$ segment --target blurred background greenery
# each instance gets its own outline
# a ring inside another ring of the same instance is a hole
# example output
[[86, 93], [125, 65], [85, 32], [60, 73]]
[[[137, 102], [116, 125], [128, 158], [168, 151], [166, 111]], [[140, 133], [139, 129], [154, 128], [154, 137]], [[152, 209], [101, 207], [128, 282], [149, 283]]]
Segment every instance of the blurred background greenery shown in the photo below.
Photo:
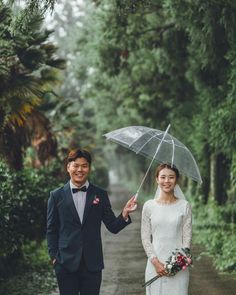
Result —
[[[121, 183], [134, 193], [149, 162], [116, 145], [106, 143], [103, 134], [111, 130], [131, 125], [142, 125], [163, 130], [171, 122], [171, 133], [189, 147], [197, 160], [203, 179], [202, 187], [183, 177], [181, 182], [193, 206], [196, 243], [202, 243], [209, 254], [213, 256], [216, 268], [221, 271], [236, 272], [236, 238], [235, 233], [236, 211], [236, 98], [236, 4], [234, 0], [221, 1], [217, 0], [96, 0], [44, 0], [12, 1], [0, 1], [0, 241], [0, 294], [33, 294], [41, 288], [44, 295], [55, 283], [46, 252], [45, 237], [45, 224], [46, 204], [49, 191], [63, 183], [67, 178], [64, 168], [64, 159], [69, 149], [77, 147], [86, 148], [92, 152], [94, 161], [91, 177], [92, 181], [104, 187], [109, 187], [109, 181]], [[144, 185], [143, 196], [149, 196], [154, 192], [153, 170]], [[27, 281], [28, 287], [22, 285]]]

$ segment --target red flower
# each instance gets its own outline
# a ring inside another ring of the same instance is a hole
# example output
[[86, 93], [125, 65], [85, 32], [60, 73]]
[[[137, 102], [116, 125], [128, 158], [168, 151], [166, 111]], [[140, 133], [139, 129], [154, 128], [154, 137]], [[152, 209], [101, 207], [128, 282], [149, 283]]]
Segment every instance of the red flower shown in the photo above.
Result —
[[97, 205], [100, 201], [99, 197], [97, 196], [95, 196], [93, 202], [94, 205]]
[[[172, 276], [176, 274], [178, 272], [182, 270], [184, 270], [192, 264], [192, 257], [188, 249], [186, 248], [182, 248], [180, 253], [176, 248], [177, 252], [172, 252], [172, 254], [168, 259], [166, 262], [165, 267], [168, 273], [168, 276]], [[146, 287], [147, 287], [160, 277], [160, 275], [158, 274], [148, 281], [141, 286]]]

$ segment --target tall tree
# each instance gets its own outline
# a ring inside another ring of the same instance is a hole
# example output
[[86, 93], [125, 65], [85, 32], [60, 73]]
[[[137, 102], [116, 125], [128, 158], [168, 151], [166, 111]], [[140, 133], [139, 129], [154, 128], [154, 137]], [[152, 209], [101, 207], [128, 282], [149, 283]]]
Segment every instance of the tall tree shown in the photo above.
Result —
[[[195, 98], [197, 99], [199, 107], [198, 115], [194, 119], [198, 136], [199, 144], [192, 136], [193, 142], [198, 147], [199, 155], [205, 164], [211, 162], [211, 165], [207, 164], [208, 172], [208, 177], [205, 178], [206, 182], [212, 180], [213, 195], [219, 204], [224, 203], [227, 199], [227, 189], [229, 185], [231, 161], [235, 152], [235, 141], [236, 137], [233, 125], [236, 118], [235, 107], [235, 65], [234, 60], [236, 44], [235, 42], [236, 32], [230, 28], [235, 27], [236, 17], [236, 6], [234, 1], [221, 2], [216, 0], [214, 1], [178, 1], [168, 1], [167, 9], [170, 11], [178, 26], [185, 30], [188, 36], [189, 40], [187, 47], [189, 54], [189, 68], [186, 73], [190, 82], [194, 85], [195, 91]], [[198, 145], [203, 143], [203, 149]]]
[[[203, 193], [205, 202], [211, 193], [220, 205], [227, 200], [227, 191], [230, 187], [229, 180], [230, 169], [236, 165], [232, 161], [235, 157], [235, 133], [234, 129], [235, 115], [235, 61], [235, 33], [233, 29], [235, 25], [236, 14], [234, 1], [221, 2], [217, 0], [207, 1], [168, 0], [152, 1], [110, 1], [104, 0], [97, 2], [90, 16], [90, 25], [84, 28], [85, 33], [82, 54], [87, 60], [87, 67], [92, 69], [92, 74], [88, 76], [86, 84], [90, 86], [84, 94], [84, 98], [93, 98], [97, 109], [96, 120], [98, 131], [103, 132], [109, 129], [133, 124], [165, 127], [171, 121], [173, 133], [189, 146], [197, 157], [204, 179]], [[78, 40], [78, 49], [81, 44]]]
[[[55, 154], [55, 141], [50, 130], [50, 124], [48, 120], [39, 110], [39, 106], [47, 99], [49, 94], [53, 94], [53, 86], [58, 82], [56, 69], [62, 69], [66, 66], [64, 60], [60, 59], [55, 56], [56, 48], [52, 43], [46, 41], [51, 31], [41, 30], [42, 16], [37, 13], [31, 15], [30, 21], [27, 22], [27, 26], [18, 28], [14, 26], [15, 16], [9, 6], [2, 4], [0, 6], [0, 17], [1, 21], [0, 30], [0, 53], [1, 57], [0, 72], [1, 85], [0, 88], [0, 99], [1, 103], [0, 112], [1, 116], [0, 129], [0, 152], [2, 156], [6, 158], [11, 167], [18, 169], [22, 169], [24, 151], [30, 144], [38, 142], [38, 148], [41, 154], [41, 159], [45, 161], [42, 150], [48, 150], [48, 155]], [[47, 147], [43, 149], [42, 146]]]

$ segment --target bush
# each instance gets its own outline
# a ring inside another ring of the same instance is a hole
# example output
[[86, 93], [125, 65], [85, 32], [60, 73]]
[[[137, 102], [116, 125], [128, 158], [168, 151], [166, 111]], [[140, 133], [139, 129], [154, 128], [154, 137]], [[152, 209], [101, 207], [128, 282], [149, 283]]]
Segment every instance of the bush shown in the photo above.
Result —
[[194, 200], [190, 202], [192, 203], [194, 220], [193, 226], [194, 232], [194, 240], [198, 243], [203, 244], [208, 254], [212, 256], [216, 269], [221, 271], [232, 272], [236, 272], [236, 263], [234, 258], [236, 255], [236, 243], [235, 228], [234, 217], [236, 213], [236, 206], [231, 204], [227, 204], [223, 206], [218, 206], [215, 202], [211, 201], [206, 206]]
[[18, 272], [7, 279], [0, 281], [0, 295], [24, 295], [41, 294], [43, 295], [51, 293], [52, 289], [55, 289], [57, 285], [55, 276], [52, 265], [49, 262], [47, 251], [46, 241], [45, 240], [40, 244], [33, 242], [29, 243], [23, 247], [24, 259], [21, 263], [21, 265], [17, 265]]
[[49, 191], [58, 186], [58, 181], [55, 176], [57, 173], [57, 168], [54, 166], [50, 168], [34, 169], [30, 169], [28, 168], [21, 172], [15, 172], [10, 170], [4, 162], [0, 161], [0, 234], [1, 238], [0, 249], [0, 276], [4, 276], [13, 271], [11, 261], [14, 265], [16, 259], [22, 256], [22, 246], [33, 240], [37, 241], [38, 243], [45, 238], [46, 218], [46, 212], [47, 200], [49, 195]]

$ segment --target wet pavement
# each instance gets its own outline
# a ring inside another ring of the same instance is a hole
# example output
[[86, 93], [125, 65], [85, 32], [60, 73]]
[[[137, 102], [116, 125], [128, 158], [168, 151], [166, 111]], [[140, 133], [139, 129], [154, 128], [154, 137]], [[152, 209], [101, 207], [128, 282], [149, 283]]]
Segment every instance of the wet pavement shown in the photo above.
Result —
[[[103, 272], [103, 278], [100, 295], [132, 295], [145, 294], [145, 290], [141, 286], [144, 281], [144, 274], [146, 263], [146, 257], [141, 242], [140, 230], [141, 214], [141, 208], [139, 208], [131, 215], [132, 223], [115, 236], [107, 231], [104, 231], [104, 241], [103, 239], [104, 254], [105, 268]], [[117, 216], [121, 211], [126, 202], [131, 196], [127, 191], [121, 192], [113, 190], [111, 201], [115, 212]]]
[[[194, 266], [191, 270], [190, 275], [190, 282], [189, 295], [236, 295], [236, 275], [224, 274], [220, 274], [214, 269], [211, 258], [204, 256], [198, 261], [194, 261]], [[194, 245], [192, 248], [192, 253], [197, 256], [204, 249], [198, 245], [199, 246]]]

